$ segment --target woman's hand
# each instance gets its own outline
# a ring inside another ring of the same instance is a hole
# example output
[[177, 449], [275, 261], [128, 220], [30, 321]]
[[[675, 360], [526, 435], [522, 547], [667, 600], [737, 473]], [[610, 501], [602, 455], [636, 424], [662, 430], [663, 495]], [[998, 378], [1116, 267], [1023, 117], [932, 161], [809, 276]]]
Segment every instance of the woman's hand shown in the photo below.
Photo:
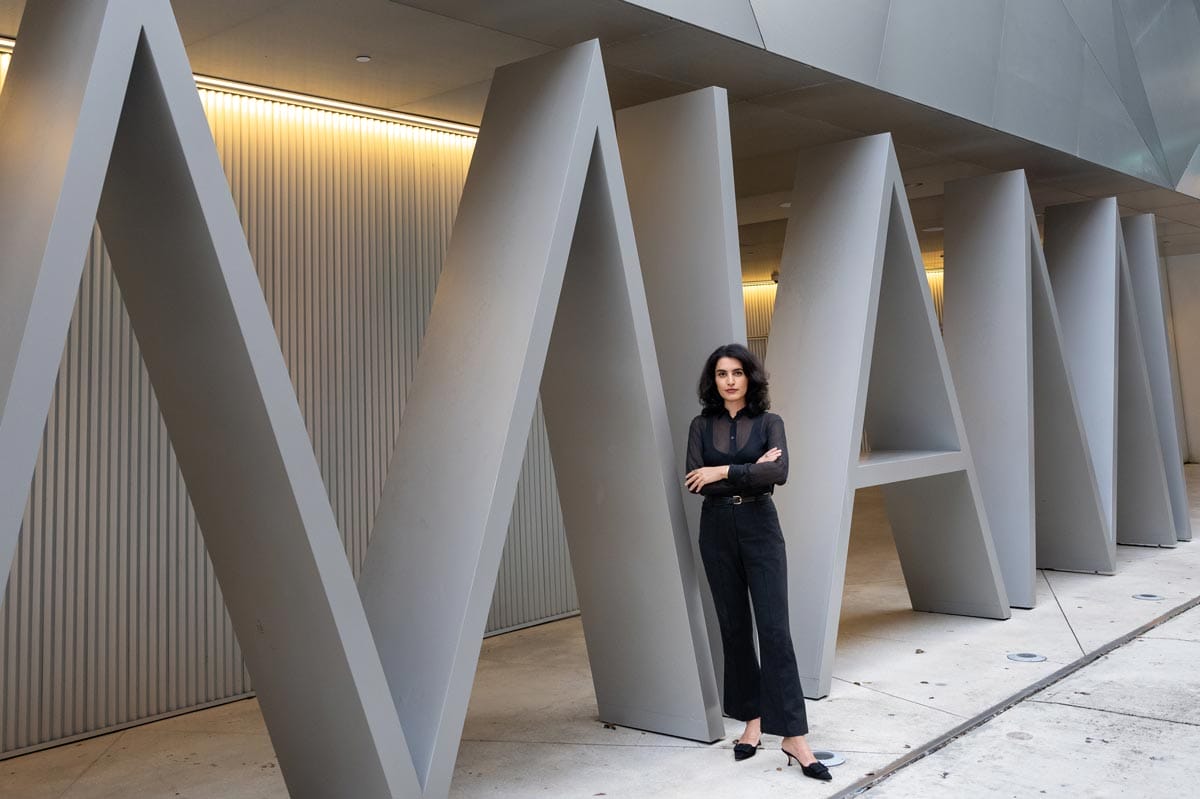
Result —
[[764, 463], [773, 462], [779, 459], [783, 454], [781, 448], [771, 448], [758, 459], [755, 463]]
[[728, 475], [728, 466], [711, 466], [698, 468], [686, 474], [685, 483], [688, 490], [693, 493], [699, 492], [703, 486], [726, 479]]

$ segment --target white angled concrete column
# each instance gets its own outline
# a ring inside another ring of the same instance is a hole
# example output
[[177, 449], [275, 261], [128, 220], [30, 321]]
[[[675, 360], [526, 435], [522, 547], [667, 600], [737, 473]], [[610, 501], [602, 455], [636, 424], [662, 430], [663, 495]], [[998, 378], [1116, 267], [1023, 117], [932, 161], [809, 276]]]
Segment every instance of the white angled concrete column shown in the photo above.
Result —
[[947, 352], [1009, 597], [1014, 606], [1032, 607], [1035, 597], [1036, 567], [1112, 573], [1116, 551], [1104, 515], [1076, 396], [1065, 360], [1060, 325], [1023, 170], [951, 182], [946, 186], [944, 330]]
[[1117, 323], [1118, 281], [1116, 242], [1117, 209], [1114, 199], [1046, 208], [1044, 250], [1056, 305], [1061, 322], [1068, 365], [1076, 388], [1108, 529], [1115, 536], [1116, 512]]
[[1160, 434], [1137, 308], [1124, 241], [1118, 226], [1119, 308], [1119, 335], [1117, 473], [1117, 518], [1116, 535], [1118, 543], [1173, 547], [1178, 540]]
[[1180, 450], [1174, 388], [1165, 307], [1165, 270], [1159, 259], [1154, 214], [1142, 214], [1121, 219], [1134, 302], [1150, 386], [1160, 445], [1163, 457], [1177, 539], [1185, 542], [1192, 539], [1189, 505], [1182, 465], [1184, 459]]
[[1116, 567], [1115, 537], [1104, 511], [1094, 457], [1083, 416], [1079, 392], [1071, 374], [1064, 335], [1031, 203], [1027, 205], [1032, 278], [1035, 463], [1036, 535], [1036, 565], [1043, 568], [1112, 574]]
[[[881, 484], [914, 609], [1007, 619], [1008, 601], [990, 535], [890, 136], [884, 134], [803, 152], [798, 165], [768, 352], [773, 404], [786, 421], [793, 447], [789, 482], [775, 493], [789, 554], [790, 617], [804, 689], [808, 696], [826, 696], [830, 686], [855, 488]], [[860, 456], [860, 442], [865, 428], [873, 451]]]
[[420, 789], [290, 379], [168, 0], [43, 0], [27, 4], [0, 115], [0, 171], [6, 182], [0, 197], [0, 239], [6, 254], [0, 268], [0, 571], [7, 575], [87, 249], [97, 214], [139, 345], [291, 796], [414, 797]]
[[1117, 543], [1174, 546], [1176, 536], [1164, 466], [1117, 207], [1115, 199], [1109, 198], [1048, 208], [1045, 217], [1045, 253], [1061, 322], [1069, 367], [1075, 384], [1105, 513]]
[[[698, 411], [697, 383], [701, 367], [715, 347], [734, 341], [746, 343], [746, 326], [742, 293], [727, 93], [722, 88], [709, 88], [622, 110], [616, 114], [617, 132], [648, 305], [673, 442], [677, 476], [683, 478], [690, 421]], [[718, 687], [724, 683], [720, 633], [697, 543], [701, 497], [685, 493], [684, 503], [705, 610], [708, 636]]]
[[1027, 190], [1023, 171], [947, 183], [946, 189], [943, 330], [946, 350], [987, 511], [988, 519], [1010, 602], [1017, 607], [1034, 607], [1036, 595], [1033, 434], [1033, 321], [1029, 229], [1026, 207]]
[[496, 71], [359, 586], [398, 711], [427, 794], [446, 795], [452, 774], [537, 392], [541, 392], [600, 715], [606, 721], [709, 742], [724, 735], [682, 496], [599, 46], [595, 41], [502, 68]]

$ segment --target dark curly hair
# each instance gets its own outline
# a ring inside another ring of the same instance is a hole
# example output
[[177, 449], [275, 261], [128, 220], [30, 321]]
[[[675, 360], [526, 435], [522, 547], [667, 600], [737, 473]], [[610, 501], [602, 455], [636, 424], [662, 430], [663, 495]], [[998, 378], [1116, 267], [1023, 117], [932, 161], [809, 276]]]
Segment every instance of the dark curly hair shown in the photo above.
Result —
[[745, 400], [747, 413], [752, 416], [756, 416], [770, 409], [770, 402], [768, 394], [768, 376], [759, 358], [746, 347], [738, 342], [719, 346], [708, 358], [704, 366], [698, 385], [698, 395], [702, 408], [702, 415], [717, 415], [726, 412], [724, 401], [716, 385], [715, 374], [716, 365], [723, 356], [738, 360], [741, 364], [748, 382]]

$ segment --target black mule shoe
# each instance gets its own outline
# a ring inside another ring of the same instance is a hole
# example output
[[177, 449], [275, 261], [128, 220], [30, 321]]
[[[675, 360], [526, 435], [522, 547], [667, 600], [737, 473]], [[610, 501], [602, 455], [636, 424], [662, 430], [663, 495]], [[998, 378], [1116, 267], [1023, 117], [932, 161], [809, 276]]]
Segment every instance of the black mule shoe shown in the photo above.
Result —
[[762, 748], [761, 741], [755, 745], [745, 743], [741, 743], [735, 740], [734, 753], [735, 761], [741, 761], [752, 757], [756, 754], [757, 750]]
[[[801, 764], [801, 768], [804, 776], [823, 781], [831, 781], [832, 775], [827, 768], [821, 761], [817, 760], [811, 764], [805, 765]], [[784, 752], [788, 760], [787, 765], [790, 767], [794, 758], [799, 764], [799, 758], [785, 751]]]

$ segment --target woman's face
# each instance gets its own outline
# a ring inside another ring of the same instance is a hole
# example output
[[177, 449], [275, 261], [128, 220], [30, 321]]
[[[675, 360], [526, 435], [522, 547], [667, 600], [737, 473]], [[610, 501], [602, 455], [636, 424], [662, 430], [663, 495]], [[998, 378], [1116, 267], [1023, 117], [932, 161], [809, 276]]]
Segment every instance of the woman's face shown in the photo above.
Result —
[[716, 386], [724, 402], [733, 402], [744, 401], [748, 386], [748, 380], [745, 374], [741, 361], [731, 357], [721, 357], [715, 367], [715, 378]]

